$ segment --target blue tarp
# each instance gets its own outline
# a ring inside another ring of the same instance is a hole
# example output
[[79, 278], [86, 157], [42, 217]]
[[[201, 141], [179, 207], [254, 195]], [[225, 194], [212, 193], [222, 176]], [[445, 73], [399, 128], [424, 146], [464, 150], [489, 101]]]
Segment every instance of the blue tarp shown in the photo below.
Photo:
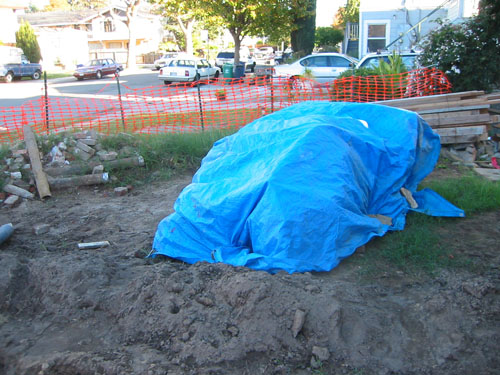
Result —
[[[283, 270], [289, 272], [328, 271], [374, 236], [381, 236], [390, 230], [403, 230], [405, 223], [405, 215], [411, 209], [399, 189], [404, 187], [414, 193], [419, 206], [418, 211], [431, 215], [464, 216], [463, 212], [427, 188], [416, 193], [418, 183], [432, 171], [439, 157], [440, 147], [439, 137], [419, 116], [412, 112], [374, 104], [307, 102], [292, 106], [254, 121], [234, 134], [218, 141], [203, 160], [190, 185], [183, 190], [174, 205], [175, 212], [159, 223], [153, 245], [154, 255], [161, 254], [190, 263], [199, 261], [220, 262], [272, 272]], [[371, 215], [390, 216], [393, 225], [386, 225]]]

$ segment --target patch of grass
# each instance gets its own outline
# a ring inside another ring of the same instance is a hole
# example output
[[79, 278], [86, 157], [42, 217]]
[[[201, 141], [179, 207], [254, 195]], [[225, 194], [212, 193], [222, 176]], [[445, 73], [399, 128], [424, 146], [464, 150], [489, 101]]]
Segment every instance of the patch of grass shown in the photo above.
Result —
[[491, 182], [486, 179], [471, 173], [465, 176], [457, 178], [451, 178], [436, 180], [426, 181], [420, 186], [430, 188], [455, 205], [465, 211], [466, 215], [489, 211], [500, 208], [500, 182]]
[[[404, 231], [392, 232], [380, 238], [376, 238], [367, 245], [367, 251], [361, 256], [356, 257], [355, 262], [361, 266], [361, 272], [367, 274], [382, 273], [391, 271], [395, 269], [411, 274], [423, 273], [431, 275], [441, 268], [446, 268], [470, 266], [471, 262], [467, 258], [456, 254], [449, 242], [442, 242], [438, 232], [439, 228], [454, 225], [460, 218], [437, 218], [415, 213], [409, 213], [407, 217], [407, 223]], [[470, 174], [461, 177], [427, 181], [423, 185], [434, 190], [456, 206], [462, 208], [469, 215], [500, 209], [500, 183], [491, 182], [481, 177]]]
[[73, 74], [73, 72], [67, 71], [62, 72], [58, 71], [60, 72], [47, 72], [47, 79], [53, 79], [58, 78], [71, 77]]

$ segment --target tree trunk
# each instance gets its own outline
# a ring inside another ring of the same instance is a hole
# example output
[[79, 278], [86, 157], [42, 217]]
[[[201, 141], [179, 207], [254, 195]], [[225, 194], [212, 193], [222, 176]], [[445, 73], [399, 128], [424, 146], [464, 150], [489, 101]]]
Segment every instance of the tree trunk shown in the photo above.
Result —
[[194, 26], [196, 22], [193, 18], [188, 20], [184, 26], [184, 23], [180, 15], [179, 17], [178, 15], [177, 20], [179, 25], [185, 37], [186, 47], [186, 53], [190, 55], [192, 55], [194, 51], [193, 48], [193, 39], [192, 35]]
[[315, 14], [316, 0], [308, 0], [307, 11], [310, 12], [308, 16], [296, 19], [294, 23], [298, 28], [291, 33], [291, 42], [293, 51], [300, 57], [307, 55], [311, 53], [314, 47], [315, 29]]
[[239, 63], [240, 61], [240, 57], [241, 37], [241, 32], [236, 30], [230, 30], [230, 32], [233, 38], [235, 46], [234, 61], [233, 72], [235, 71], [236, 67]]
[[129, 41], [127, 61], [127, 68], [134, 68], [136, 65], [136, 38], [135, 21], [138, 11], [141, 0], [131, 0], [126, 2], [127, 6], [126, 13], [127, 20], [127, 24], [129, 31]]

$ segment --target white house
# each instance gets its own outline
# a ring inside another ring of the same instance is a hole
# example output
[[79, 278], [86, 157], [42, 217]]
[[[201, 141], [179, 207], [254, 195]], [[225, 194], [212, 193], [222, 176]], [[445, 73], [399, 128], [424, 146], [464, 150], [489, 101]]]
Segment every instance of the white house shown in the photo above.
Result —
[[0, 19], [2, 24], [0, 28], [0, 42], [5, 45], [15, 46], [16, 41], [15, 33], [19, 30], [19, 25], [17, 19], [18, 15], [24, 13], [24, 9], [29, 7], [29, 0], [0, 0]]
[[438, 27], [436, 20], [440, 19], [452, 22], [458, 22], [477, 14], [479, 0], [443, 0], [436, 2], [436, 0], [386, 0], [382, 1], [368, 0], [361, 0], [360, 4], [358, 57], [362, 57], [368, 53], [384, 49], [402, 51], [417, 48], [419, 43], [426, 34]]

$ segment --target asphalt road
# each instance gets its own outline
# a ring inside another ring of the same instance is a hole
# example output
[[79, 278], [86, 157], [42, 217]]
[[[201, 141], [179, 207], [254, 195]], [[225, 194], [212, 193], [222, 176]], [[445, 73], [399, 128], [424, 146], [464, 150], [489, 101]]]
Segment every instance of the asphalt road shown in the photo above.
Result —
[[[48, 95], [62, 97], [80, 97], [117, 95], [117, 86], [113, 76], [105, 76], [101, 80], [93, 79], [87, 79], [83, 81], [78, 81], [73, 77], [68, 77], [48, 80]], [[37, 99], [44, 95], [44, 84], [43, 80], [34, 81], [32, 80], [23, 80], [10, 83], [0, 83], [0, 107], [17, 107], [28, 101]], [[162, 85], [162, 81], [158, 79], [158, 72], [147, 68], [130, 71], [125, 70], [121, 74], [119, 78], [122, 84], [121, 89], [122, 94], [126, 94], [129, 90], [126, 87], [133, 89]]]

